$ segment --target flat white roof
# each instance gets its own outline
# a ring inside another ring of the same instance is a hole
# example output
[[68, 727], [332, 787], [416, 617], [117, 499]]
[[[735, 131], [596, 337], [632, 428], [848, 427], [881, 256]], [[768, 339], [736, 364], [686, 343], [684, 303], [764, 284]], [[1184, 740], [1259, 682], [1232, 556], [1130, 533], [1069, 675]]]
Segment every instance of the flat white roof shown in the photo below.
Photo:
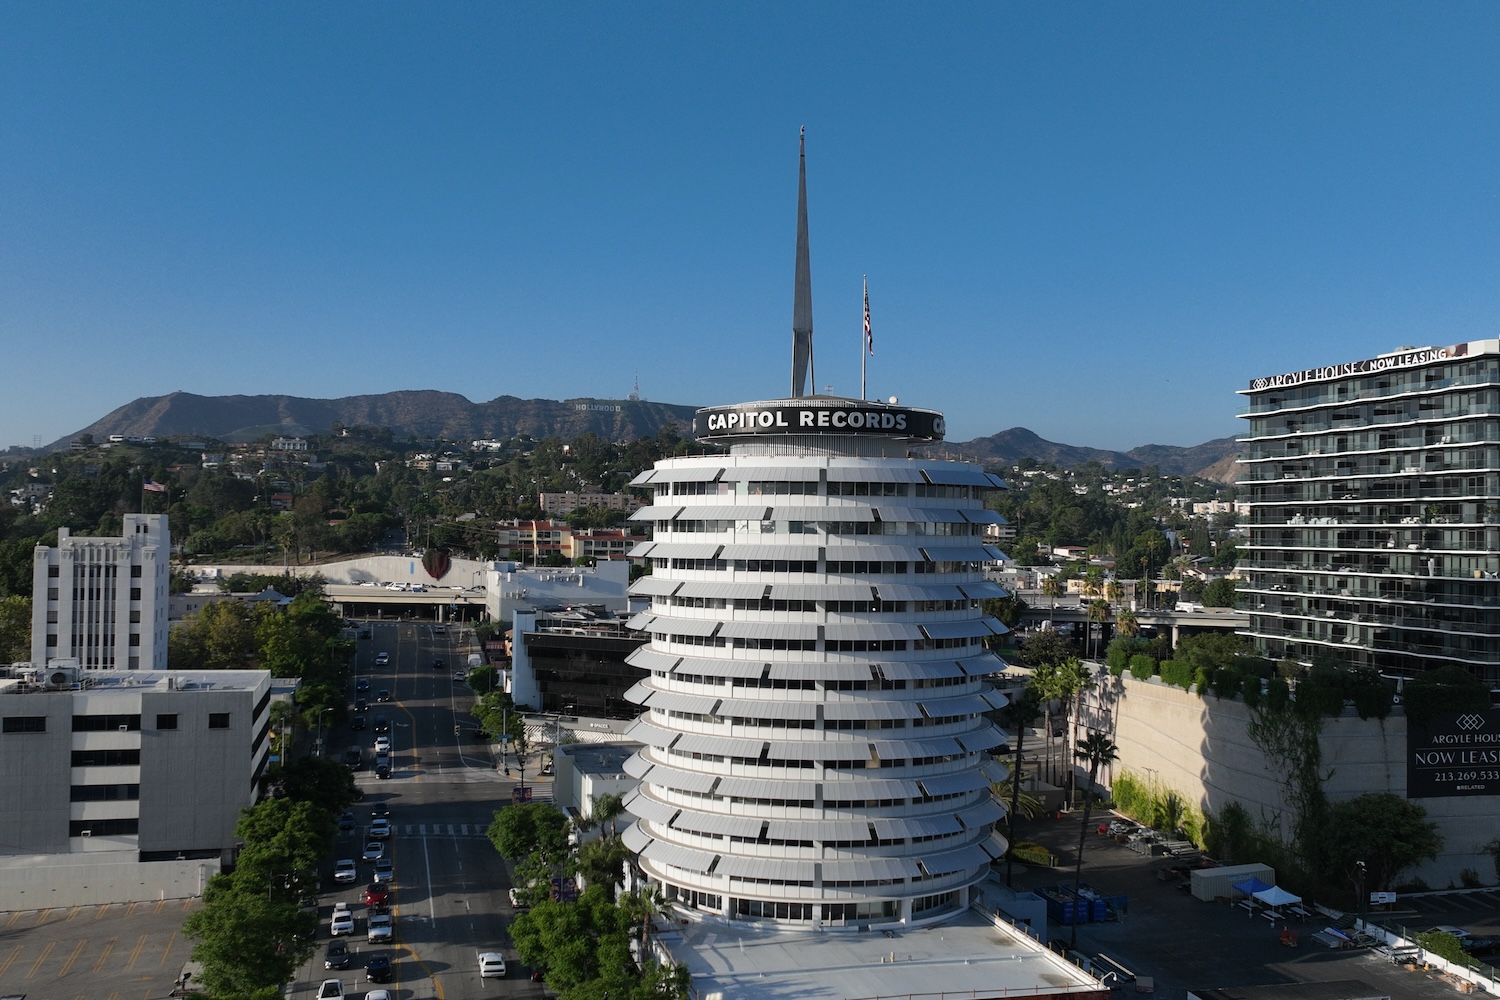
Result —
[[947, 923], [914, 930], [872, 931], [780, 931], [708, 921], [693, 921], [663, 939], [675, 959], [689, 968], [697, 995], [704, 1000], [780, 1000], [794, 996], [801, 1000], [854, 1000], [930, 996], [940, 990], [951, 996], [990, 998], [1076, 993], [1081, 996], [1109, 997], [1109, 988], [1020, 931], [971, 909]]

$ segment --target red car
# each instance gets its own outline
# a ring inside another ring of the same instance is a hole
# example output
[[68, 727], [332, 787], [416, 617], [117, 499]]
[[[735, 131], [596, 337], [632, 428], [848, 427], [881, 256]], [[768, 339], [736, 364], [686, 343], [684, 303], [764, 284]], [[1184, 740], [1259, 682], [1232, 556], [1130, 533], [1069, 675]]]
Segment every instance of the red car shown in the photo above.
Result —
[[390, 891], [388, 885], [380, 883], [371, 883], [366, 888], [363, 899], [366, 906], [372, 908], [383, 908], [388, 905]]

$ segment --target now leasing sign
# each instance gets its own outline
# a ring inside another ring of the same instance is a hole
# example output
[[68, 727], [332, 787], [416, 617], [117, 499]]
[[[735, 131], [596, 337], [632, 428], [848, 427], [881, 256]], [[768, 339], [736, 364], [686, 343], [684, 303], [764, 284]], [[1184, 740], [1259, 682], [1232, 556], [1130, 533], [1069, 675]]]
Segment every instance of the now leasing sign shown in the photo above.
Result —
[[1500, 709], [1484, 709], [1457, 713], [1446, 713], [1436, 716], [1426, 727], [1408, 722], [1407, 798], [1500, 794]]

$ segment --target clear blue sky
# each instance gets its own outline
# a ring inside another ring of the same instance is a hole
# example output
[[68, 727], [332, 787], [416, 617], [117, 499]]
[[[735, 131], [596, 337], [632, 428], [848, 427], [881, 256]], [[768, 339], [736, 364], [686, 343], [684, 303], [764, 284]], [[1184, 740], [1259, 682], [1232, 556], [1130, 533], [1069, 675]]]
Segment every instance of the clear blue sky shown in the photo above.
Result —
[[490, 397], [624, 397], [637, 367], [645, 398], [696, 405], [783, 396], [788, 389], [798, 126], [807, 125], [817, 385], [858, 394], [861, 274], [869, 274], [875, 333], [869, 392], [946, 411], [951, 441], [1025, 425], [1050, 440], [1101, 447], [1194, 443], [1239, 431], [1237, 390], [1252, 376], [1495, 335], [1500, 327], [1500, 7], [1486, 3], [752, 4], [20, 2], [0, 4], [0, 445], [53, 441], [137, 397], [173, 392], [338, 396], [424, 387]]

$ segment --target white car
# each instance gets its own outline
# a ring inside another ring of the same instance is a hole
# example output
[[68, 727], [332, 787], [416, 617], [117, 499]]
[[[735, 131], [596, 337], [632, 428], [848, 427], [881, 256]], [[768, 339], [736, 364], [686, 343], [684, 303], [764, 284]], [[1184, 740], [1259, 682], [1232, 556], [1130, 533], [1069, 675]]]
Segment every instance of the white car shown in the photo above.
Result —
[[374, 862], [380, 860], [384, 855], [384, 844], [378, 840], [371, 840], [367, 844], [363, 853], [363, 860], [370, 862]]
[[389, 653], [385, 651], [381, 651], [376, 654], [375, 661], [375, 665], [387, 665], [389, 662]]
[[342, 1000], [345, 996], [343, 982], [338, 979], [328, 979], [321, 983], [317, 996], [317, 1000]]
[[389, 991], [383, 989], [371, 990], [365, 994], [365, 1000], [391, 1000], [391, 995]]
[[389, 818], [378, 817], [371, 820], [368, 831], [370, 839], [381, 840], [386, 839], [390, 837], [391, 829]]
[[391, 941], [393, 934], [393, 920], [389, 914], [375, 914], [370, 916], [367, 922], [367, 941], [370, 943], [387, 942]]
[[391, 741], [389, 736], [378, 736], [374, 742], [374, 750], [376, 754], [389, 754], [392, 746]]
[[353, 859], [340, 859], [335, 865], [333, 876], [334, 882], [345, 883], [351, 883], [357, 881], [359, 876], [358, 867]]
[[479, 965], [481, 978], [504, 978], [507, 974], [506, 964], [502, 955], [497, 952], [487, 952], [478, 954]]
[[331, 919], [330, 934], [335, 937], [346, 934], [352, 934], [354, 929], [354, 918], [350, 905], [346, 902], [340, 902], [335, 904]]

